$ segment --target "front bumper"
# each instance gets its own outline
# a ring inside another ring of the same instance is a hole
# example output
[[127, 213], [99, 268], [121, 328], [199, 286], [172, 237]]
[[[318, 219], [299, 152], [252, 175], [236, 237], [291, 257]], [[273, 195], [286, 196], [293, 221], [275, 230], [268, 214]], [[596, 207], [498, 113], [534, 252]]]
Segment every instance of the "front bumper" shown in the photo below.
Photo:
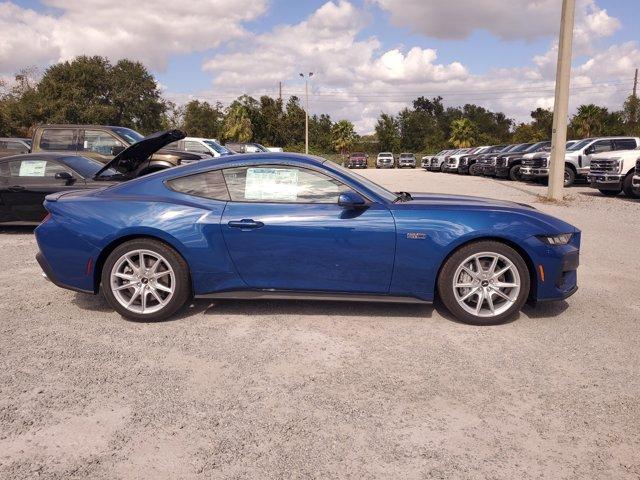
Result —
[[398, 164], [398, 168], [406, 168], [404, 167], [410, 168], [414, 168], [416, 167], [416, 163], [414, 162], [399, 162]]
[[441, 163], [433, 163], [429, 166], [429, 170], [432, 171], [440, 171], [441, 167]]
[[494, 165], [483, 165], [482, 168], [482, 175], [487, 176], [496, 176], [496, 166]]
[[348, 168], [367, 168], [367, 162], [365, 161], [352, 161], [348, 162]]
[[389, 162], [379, 161], [376, 164], [378, 168], [394, 168], [394, 162], [388, 161]]
[[458, 173], [458, 167], [457, 165], [453, 165], [447, 164], [444, 169], [445, 172], [452, 173]]
[[469, 174], [470, 166], [469, 164], [462, 164], [460, 165], [459, 165], [457, 170], [458, 174]]
[[509, 177], [510, 167], [506, 166], [500, 166], [495, 168], [495, 176], [498, 177], [503, 178], [507, 178]]
[[601, 190], [622, 190], [624, 177], [622, 174], [604, 173], [590, 173], [587, 177], [590, 184], [591, 188], [595, 188]]
[[538, 168], [523, 166], [520, 171], [520, 173], [524, 179], [530, 179], [548, 177], [549, 173], [549, 168]]

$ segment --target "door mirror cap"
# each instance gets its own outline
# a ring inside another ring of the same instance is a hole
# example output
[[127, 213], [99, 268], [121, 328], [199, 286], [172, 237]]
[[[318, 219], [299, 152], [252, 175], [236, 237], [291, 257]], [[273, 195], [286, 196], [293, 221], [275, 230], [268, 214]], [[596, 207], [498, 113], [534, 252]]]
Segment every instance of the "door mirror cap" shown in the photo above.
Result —
[[366, 207], [366, 200], [359, 194], [355, 192], [346, 192], [339, 195], [338, 201], [338, 205], [344, 208], [350, 209], [361, 208]]
[[73, 175], [71, 173], [64, 171], [56, 173], [54, 178], [58, 180], [61, 180], [70, 181], [74, 179]]
[[111, 155], [116, 156], [123, 152], [126, 148], [127, 147], [121, 146], [113, 146], [111, 149]]

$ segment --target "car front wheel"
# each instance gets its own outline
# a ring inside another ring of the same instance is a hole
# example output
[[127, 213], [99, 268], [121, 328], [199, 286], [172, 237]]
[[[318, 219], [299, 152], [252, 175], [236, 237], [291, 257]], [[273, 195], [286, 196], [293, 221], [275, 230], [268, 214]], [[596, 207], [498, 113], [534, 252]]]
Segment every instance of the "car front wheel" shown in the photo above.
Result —
[[134, 239], [116, 247], [106, 259], [101, 276], [101, 285], [104, 296], [112, 307], [124, 317], [132, 320], [153, 321], [163, 320], [171, 316], [185, 304], [191, 293], [190, 279], [188, 266], [184, 260], [175, 250], [164, 243], [153, 239]]
[[440, 298], [449, 311], [458, 319], [466, 323], [477, 325], [493, 325], [502, 323], [511, 319], [519, 312], [529, 295], [530, 279], [527, 265], [518, 252], [503, 243], [492, 241], [480, 241], [468, 245], [455, 252], [445, 263], [438, 279], [438, 290]]

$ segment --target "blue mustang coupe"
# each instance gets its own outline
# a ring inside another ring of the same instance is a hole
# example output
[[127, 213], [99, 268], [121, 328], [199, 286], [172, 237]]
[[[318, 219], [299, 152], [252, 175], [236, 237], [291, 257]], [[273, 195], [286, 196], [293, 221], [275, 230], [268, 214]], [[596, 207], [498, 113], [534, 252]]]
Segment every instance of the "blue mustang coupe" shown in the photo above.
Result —
[[112, 307], [127, 319], [160, 320], [171, 316], [191, 298], [289, 298], [405, 302], [432, 302], [437, 295], [457, 319], [474, 324], [497, 324], [514, 317], [526, 301], [562, 300], [576, 292], [580, 233], [575, 227], [526, 205], [474, 197], [391, 192], [340, 166], [320, 158], [286, 153], [259, 153], [197, 162], [96, 190], [63, 192], [49, 195], [44, 203], [49, 215], [35, 231], [40, 251], [37, 258], [46, 276], [59, 287], [95, 294], [101, 290]]

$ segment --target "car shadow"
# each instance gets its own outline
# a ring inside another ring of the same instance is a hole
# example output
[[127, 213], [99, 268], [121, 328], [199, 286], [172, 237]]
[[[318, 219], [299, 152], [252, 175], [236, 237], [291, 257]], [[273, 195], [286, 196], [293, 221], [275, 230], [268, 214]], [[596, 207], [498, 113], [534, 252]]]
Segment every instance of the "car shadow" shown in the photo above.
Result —
[[217, 300], [195, 299], [192, 304], [196, 311], [200, 310], [207, 315], [245, 315], [249, 316], [264, 315], [286, 315], [309, 316], [323, 315], [330, 316], [355, 317], [359, 316], [384, 317], [431, 318], [435, 307], [430, 304], [414, 304], [371, 302], [327, 301], [303, 300], [305, 301], [287, 300]]
[[529, 318], [536, 319], [553, 318], [559, 316], [565, 312], [570, 306], [568, 302], [563, 300], [564, 301], [550, 302], [541, 302], [536, 305], [529, 304], [525, 304], [521, 313], [525, 314]]
[[609, 197], [606, 196], [594, 189], [594, 191], [582, 192], [578, 192], [582, 195], [588, 197], [593, 197], [608, 198], [615, 199], [615, 201], [623, 201], [637, 204], [640, 202], [640, 198], [633, 198], [626, 196], [623, 192], [615, 196]]
[[36, 227], [36, 225], [21, 225], [19, 226], [0, 226], [0, 235], [16, 235], [33, 234]]

